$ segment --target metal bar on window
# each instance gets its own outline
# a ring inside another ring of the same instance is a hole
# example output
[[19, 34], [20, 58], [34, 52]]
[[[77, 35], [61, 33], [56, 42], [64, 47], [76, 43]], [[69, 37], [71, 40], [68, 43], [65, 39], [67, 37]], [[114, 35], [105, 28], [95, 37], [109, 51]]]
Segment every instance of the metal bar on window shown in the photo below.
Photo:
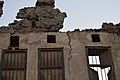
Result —
[[[113, 67], [112, 60], [110, 54], [110, 47], [104, 47], [98, 46], [99, 47], [94, 46], [96, 47], [92, 46], [94, 47], [89, 46], [91, 47], [87, 46], [86, 49], [88, 51], [86, 51], [88, 55], [88, 61], [89, 59], [88, 63], [89, 61], [89, 66], [91, 69], [92, 71], [92, 69], [98, 72], [99, 79], [96, 80], [98, 80], [108, 80], [108, 76], [110, 78], [111, 76], [111, 80], [116, 80], [115, 77], [115, 75], [113, 71]], [[93, 74], [90, 70], [90, 77], [91, 79], [89, 80], [95, 80], [97, 79], [93, 79], [92, 75], [93, 76], [96, 76], [91, 74]], [[100, 60], [99, 58], [100, 62], [99, 64], [98, 57], [100, 58]]]

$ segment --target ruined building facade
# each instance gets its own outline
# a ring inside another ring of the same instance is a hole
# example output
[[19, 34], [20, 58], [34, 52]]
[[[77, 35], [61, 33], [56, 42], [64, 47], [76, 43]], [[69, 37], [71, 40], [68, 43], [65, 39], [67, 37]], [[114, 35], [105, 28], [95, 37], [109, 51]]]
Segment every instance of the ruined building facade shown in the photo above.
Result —
[[16, 18], [21, 20], [10, 23], [6, 28], [5, 26], [1, 27], [0, 28], [0, 80], [120, 80], [120, 76], [119, 72], [120, 68], [120, 33], [120, 24], [105, 23], [103, 24], [101, 29], [88, 29], [81, 31], [80, 32], [77, 28], [75, 31], [69, 32], [59, 32], [60, 29], [62, 29], [64, 20], [67, 16], [65, 12], [62, 12], [58, 9], [54, 8], [55, 6], [55, 1], [53, 0], [38, 0], [35, 7], [26, 7], [22, 9], [21, 8], [17, 14]]

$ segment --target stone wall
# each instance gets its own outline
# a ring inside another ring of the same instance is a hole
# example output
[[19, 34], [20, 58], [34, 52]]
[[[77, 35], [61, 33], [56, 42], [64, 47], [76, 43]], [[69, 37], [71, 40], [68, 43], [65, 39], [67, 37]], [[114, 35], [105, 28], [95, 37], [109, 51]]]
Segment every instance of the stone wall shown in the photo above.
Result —
[[[120, 40], [119, 36], [116, 36], [118, 35], [102, 32], [81, 32], [75, 31], [77, 32], [69, 32], [65, 33], [55, 32], [47, 32], [35, 33], [19, 34], [21, 33], [7, 34], [9, 33], [0, 34], [0, 50], [8, 49], [10, 41], [10, 36], [19, 36], [20, 41], [19, 42], [20, 46], [18, 47], [21, 49], [26, 49], [28, 50], [27, 55], [27, 71], [26, 76], [27, 74], [26, 80], [37, 80], [38, 76], [38, 48], [59, 48], [63, 47], [64, 58], [65, 70], [65, 80], [89, 80], [88, 71], [88, 66], [86, 53], [85, 48], [85, 46], [110, 46], [111, 48], [112, 57], [113, 61], [117, 80], [119, 80], [120, 78], [119, 69], [120, 71], [120, 55], [119, 57], [120, 53], [119, 47], [120, 48], [119, 44]], [[100, 36], [101, 42], [97, 42], [97, 43], [92, 42], [91, 35], [93, 34], [99, 34]], [[56, 37], [56, 43], [47, 43], [47, 35], [55, 35]]]
[[[27, 49], [27, 65], [26, 80], [38, 80], [38, 49], [41, 48], [63, 48], [64, 59], [65, 71], [65, 80], [90, 80], [88, 75], [89, 75], [88, 65], [87, 56], [85, 48], [87, 46], [98, 46], [111, 47], [111, 51], [114, 68], [116, 76], [116, 80], [120, 80], [120, 73], [119, 75], [120, 67], [120, 36], [119, 38], [120, 29], [119, 31], [120, 24], [117, 24], [115, 25], [111, 23], [105, 23], [103, 24], [101, 29], [88, 29], [81, 31], [78, 29], [72, 32], [59, 32], [60, 28], [61, 30], [63, 26], [64, 19], [66, 16], [67, 18], [66, 13], [62, 12], [58, 9], [54, 9], [54, 5], [55, 1], [53, 0], [37, 0], [36, 5], [35, 7], [26, 7], [22, 9], [19, 10], [16, 17], [18, 19], [22, 19], [19, 21], [15, 20], [14, 22], [9, 24], [9, 26], [6, 26], [0, 27], [0, 58], [1, 56], [2, 50], [8, 49], [10, 44], [10, 36], [19, 36], [19, 49]], [[56, 43], [47, 43], [47, 35], [55, 35], [56, 37]], [[98, 34], [100, 37], [100, 42], [93, 42], [91, 36], [93, 34]]]

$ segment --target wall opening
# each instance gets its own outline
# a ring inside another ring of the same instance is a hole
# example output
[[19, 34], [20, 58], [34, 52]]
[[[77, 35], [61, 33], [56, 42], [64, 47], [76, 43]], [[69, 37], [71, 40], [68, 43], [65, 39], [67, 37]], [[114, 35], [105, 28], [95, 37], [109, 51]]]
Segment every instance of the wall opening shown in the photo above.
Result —
[[19, 36], [11, 36], [10, 39], [10, 47], [19, 47]]
[[89, 72], [89, 74], [90, 80], [117, 80], [115, 78], [115, 74], [112, 61], [110, 50], [110, 47], [86, 47], [88, 58]]
[[47, 35], [47, 43], [56, 43], [56, 36], [54, 35]]
[[38, 54], [38, 60], [39, 58], [38, 63], [38, 71], [39, 77], [38, 75], [38, 80], [65, 80], [64, 73], [64, 66], [63, 53], [62, 49], [63, 50], [62, 48], [58, 48], [54, 49], [50, 48], [51, 49], [39, 49]]
[[100, 38], [99, 34], [92, 34], [91, 38], [92, 36], [92, 42], [100, 42]]

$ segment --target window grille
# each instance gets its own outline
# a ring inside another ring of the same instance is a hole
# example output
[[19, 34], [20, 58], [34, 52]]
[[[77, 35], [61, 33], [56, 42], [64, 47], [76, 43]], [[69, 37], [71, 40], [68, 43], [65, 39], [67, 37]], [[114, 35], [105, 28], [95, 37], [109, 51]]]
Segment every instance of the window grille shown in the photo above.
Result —
[[38, 60], [39, 58], [38, 64], [38, 68], [39, 72], [38, 70], [39, 78], [37, 79], [42, 80], [64, 80], [64, 66], [63, 57], [63, 53], [62, 49], [39, 49]]
[[115, 77], [115, 75], [113, 65], [110, 51], [110, 47], [86, 47], [86, 51], [88, 56], [89, 74], [90, 80], [116, 80]]
[[26, 77], [26, 60], [27, 62], [26, 50], [6, 50], [2, 52], [1, 61], [1, 67], [0, 80], [27, 80], [25, 79]]

